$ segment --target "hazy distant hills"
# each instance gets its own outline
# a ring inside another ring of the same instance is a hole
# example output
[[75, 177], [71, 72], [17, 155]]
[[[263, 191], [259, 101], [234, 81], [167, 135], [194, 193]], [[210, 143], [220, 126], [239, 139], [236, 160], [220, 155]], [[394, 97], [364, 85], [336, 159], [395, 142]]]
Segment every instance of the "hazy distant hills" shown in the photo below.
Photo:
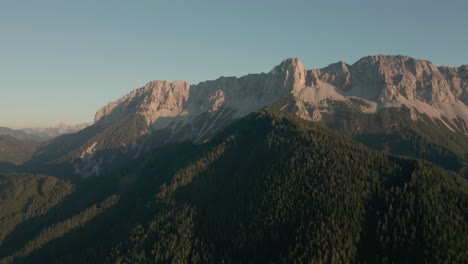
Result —
[[0, 135], [5, 136], [3, 135], [12, 136], [18, 139], [25, 139], [38, 141], [42, 140], [39, 137], [31, 134], [29, 134], [22, 130], [17, 129], [13, 129], [6, 127], [0, 127]]
[[[7, 162], [17, 166], [27, 161], [29, 161], [38, 148], [39, 146], [48, 144], [46, 141], [63, 134], [67, 134], [76, 132], [90, 125], [86, 123], [75, 125], [67, 125], [62, 123], [54, 127], [46, 128], [36, 128], [12, 129], [5, 127], [0, 127], [0, 162]], [[0, 165], [0, 171], [2, 166]]]
[[56, 137], [60, 135], [73, 133], [83, 129], [92, 124], [90, 123], [84, 123], [73, 125], [68, 125], [64, 123], [61, 123], [56, 126], [52, 127], [40, 128], [27, 128], [21, 129], [21, 130], [42, 140], [48, 140], [52, 138]]
[[61, 123], [56, 126], [52, 127], [38, 128], [33, 128], [13, 129], [5, 127], [0, 127], [0, 135], [7, 135], [12, 136], [18, 139], [25, 139], [37, 141], [45, 141], [53, 138], [63, 134], [67, 134], [76, 132], [83, 129], [92, 123], [85, 123], [74, 125], [68, 125], [64, 123]]

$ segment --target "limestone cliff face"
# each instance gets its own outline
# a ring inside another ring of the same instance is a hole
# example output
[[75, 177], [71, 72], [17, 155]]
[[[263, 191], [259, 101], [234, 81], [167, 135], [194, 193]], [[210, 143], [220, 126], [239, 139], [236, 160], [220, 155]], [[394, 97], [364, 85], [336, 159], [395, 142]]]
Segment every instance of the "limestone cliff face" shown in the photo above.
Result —
[[374, 56], [366, 57], [358, 61], [351, 67], [353, 76], [352, 83], [356, 90], [362, 90], [363, 94], [367, 90], [372, 90], [372, 86], [378, 88], [375, 92], [376, 97], [368, 96], [368, 99], [384, 103], [394, 101], [398, 101], [400, 95], [410, 100], [418, 100], [438, 108], [442, 107], [446, 103], [454, 102], [456, 98], [453, 93], [451, 85], [445, 75], [440, 72], [438, 68], [429, 61], [419, 60], [404, 56], [386, 56], [380, 55]]
[[291, 58], [285, 60], [279, 65], [273, 68], [273, 69], [270, 73], [284, 88], [290, 91], [296, 91], [304, 87], [306, 83], [306, 76], [307, 74], [303, 64], [299, 59], [295, 58]]
[[157, 128], [163, 128], [158, 120], [169, 117], [177, 119], [191, 119], [204, 113], [215, 113], [219, 111], [230, 111], [234, 117], [241, 117], [262, 107], [268, 106], [295, 88], [301, 88], [305, 82], [305, 71], [301, 62], [296, 59], [287, 60], [267, 74], [252, 74], [240, 78], [232, 77], [222, 77], [216, 80], [203, 82], [192, 86], [183, 81], [176, 81], [172, 83], [165, 81], [153, 81], [121, 98], [101, 108], [95, 115], [95, 124], [105, 126], [117, 121], [126, 115], [137, 113], [145, 117], [149, 125]]
[[468, 103], [468, 65], [464, 65], [458, 68], [444, 67], [438, 67], [439, 71], [443, 74], [447, 81], [449, 85], [454, 96], [464, 103], [466, 106]]
[[457, 68], [438, 67], [428, 61], [415, 59], [405, 56], [392, 56], [378, 55], [365, 57], [351, 65], [341, 61], [321, 69], [306, 70], [302, 62], [295, 58], [286, 59], [266, 74], [252, 74], [238, 78], [234, 77], [222, 77], [216, 80], [203, 82], [196, 85], [190, 85], [182, 80], [171, 83], [166, 81], [154, 81], [107, 105], [96, 113], [95, 123], [104, 125], [112, 123], [130, 113], [141, 113], [155, 130], [171, 126], [171, 119], [186, 123], [205, 113], [215, 114], [221, 111], [233, 118], [238, 118], [256, 110], [267, 107], [286, 95], [292, 95], [296, 113], [305, 119], [320, 120], [320, 112], [329, 111], [327, 108], [329, 100], [347, 101], [354, 96], [368, 101], [368, 107], [361, 110], [367, 112], [374, 112], [383, 107], [393, 107], [403, 105], [435, 118], [445, 117], [449, 120], [460, 119], [468, 123], [468, 112], [466, 104], [468, 97], [468, 65]]
[[184, 108], [184, 106], [189, 96], [190, 85], [183, 81], [176, 81], [172, 83], [165, 81], [152, 81], [143, 87], [135, 90], [123, 97], [105, 106], [98, 111], [95, 116], [94, 124], [108, 124], [117, 121], [125, 115], [137, 113], [141, 114], [146, 118], [148, 123], [151, 123], [161, 117], [170, 116], [174, 116], [180, 113]]

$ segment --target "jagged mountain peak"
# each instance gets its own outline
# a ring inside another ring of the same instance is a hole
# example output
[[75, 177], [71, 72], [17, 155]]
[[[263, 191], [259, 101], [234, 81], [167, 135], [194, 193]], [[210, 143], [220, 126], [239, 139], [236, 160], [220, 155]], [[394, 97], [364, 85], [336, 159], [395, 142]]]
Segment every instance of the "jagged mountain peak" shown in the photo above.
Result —
[[278, 66], [274, 67], [270, 73], [278, 79], [283, 85], [287, 89], [291, 91], [297, 90], [305, 86], [306, 82], [306, 71], [304, 65], [300, 59], [294, 58], [289, 58], [282, 61]]
[[335, 63], [330, 64], [326, 67], [323, 69], [335, 69], [341, 71], [345, 71], [347, 70], [352, 66], [341, 60]]
[[292, 57], [285, 59], [277, 66], [275, 68], [287, 69], [291, 69], [291, 68], [299, 70], [304, 70], [304, 65], [302, 61], [298, 58]]
[[331, 64], [322, 69], [316, 70], [311, 70], [310, 73], [316, 85], [318, 78], [323, 82], [332, 84], [333, 86], [340, 87], [342, 91], [348, 89], [351, 83], [351, 76], [350, 69], [351, 65], [347, 64], [343, 61], [339, 61], [339, 62]]
[[327, 66], [321, 69], [313, 69], [309, 71], [318, 71], [322, 74], [341, 74], [346, 73], [344, 74], [349, 74], [350, 72], [351, 65], [348, 64], [343, 61], [338, 61], [338, 62], [330, 64]]

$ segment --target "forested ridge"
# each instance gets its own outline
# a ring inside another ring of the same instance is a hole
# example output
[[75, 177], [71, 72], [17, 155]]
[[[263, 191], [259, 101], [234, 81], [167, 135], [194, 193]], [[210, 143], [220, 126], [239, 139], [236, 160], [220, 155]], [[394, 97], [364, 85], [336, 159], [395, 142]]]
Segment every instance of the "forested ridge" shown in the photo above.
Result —
[[[77, 189], [35, 223], [30, 221], [28, 225], [42, 227], [32, 238], [17, 230], [11, 231], [22, 236], [12, 245], [0, 244], [0, 261], [34, 263], [43, 262], [74, 263], [96, 262], [123, 263], [275, 263], [306, 262], [317, 263], [342, 262], [365, 263], [463, 263], [468, 261], [468, 188], [466, 180], [459, 175], [424, 161], [396, 157], [368, 149], [345, 135], [334, 132], [319, 124], [304, 121], [289, 115], [260, 112], [248, 116], [230, 126], [209, 142], [197, 145], [190, 143], [168, 145], [155, 150], [150, 154], [118, 169], [112, 174], [76, 183]], [[38, 244], [33, 241], [45, 241]]]

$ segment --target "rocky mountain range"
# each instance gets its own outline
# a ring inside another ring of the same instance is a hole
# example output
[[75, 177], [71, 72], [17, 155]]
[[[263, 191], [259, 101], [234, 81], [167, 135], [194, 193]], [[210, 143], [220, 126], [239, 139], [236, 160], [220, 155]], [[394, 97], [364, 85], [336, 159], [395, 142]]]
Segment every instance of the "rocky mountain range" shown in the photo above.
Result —
[[299, 59], [287, 59], [266, 74], [253, 74], [238, 78], [232, 77], [222, 77], [214, 81], [208, 81], [192, 86], [183, 81], [168, 82], [164, 81], [154, 81], [116, 101], [105, 106], [96, 113], [95, 124], [112, 123], [126, 115], [135, 113], [142, 114], [153, 130], [169, 127], [176, 129], [185, 125], [205, 113], [212, 113], [214, 120], [209, 121], [201, 130], [187, 132], [192, 139], [201, 139], [206, 133], [219, 125], [226, 116], [237, 118], [259, 109], [270, 106], [285, 96], [289, 96], [292, 100], [283, 105], [283, 109], [294, 108], [297, 114], [305, 119], [320, 120], [321, 114], [334, 110], [329, 106], [329, 101], [341, 101], [352, 104], [352, 98], [357, 98], [366, 104], [361, 106], [361, 112], [374, 113], [380, 109], [404, 105], [410, 108], [415, 119], [421, 114], [425, 114], [434, 119], [440, 119], [449, 129], [466, 133], [468, 118], [468, 64], [458, 68], [438, 67], [428, 61], [418, 60], [403, 56], [388, 56], [380, 55], [366, 57], [351, 65], [341, 62], [330, 65], [322, 69], [306, 70]]
[[[252, 112], [263, 109], [290, 112], [306, 120], [323, 122], [331, 126], [338, 124], [343, 129], [355, 129], [349, 132], [354, 135], [370, 133], [369, 121], [356, 121], [355, 115], [378, 116], [390, 109], [395, 109], [397, 115], [405, 116], [409, 120], [404, 124], [393, 121], [387, 124], [378, 118], [379, 133], [386, 133], [398, 126], [410, 126], [415, 125], [442, 130], [437, 136], [443, 139], [448, 132], [454, 140], [445, 145], [456, 145], [455, 141], [462, 141], [461, 147], [467, 144], [468, 122], [468, 64], [457, 68], [438, 67], [428, 61], [415, 59], [405, 56], [392, 56], [379, 55], [364, 57], [352, 65], [339, 62], [320, 69], [307, 70], [299, 59], [294, 58], [286, 59], [267, 73], [251, 74], [240, 77], [225, 77], [192, 85], [184, 81], [153, 81], [98, 110], [95, 116], [94, 124], [76, 133], [57, 137], [41, 147], [29, 162], [72, 166], [74, 175], [88, 176], [101, 174], [104, 168], [111, 168], [110, 164], [117, 164], [121, 161], [132, 159], [153, 148], [164, 144], [185, 141], [204, 142], [234, 121]], [[418, 129], [417, 135], [424, 134], [421, 138], [434, 137], [426, 135], [429, 129]], [[397, 136], [407, 141], [407, 134]], [[449, 149], [447, 156], [458, 151]], [[458, 163], [463, 164], [466, 158], [462, 157]], [[342, 108], [348, 109], [346, 114], [342, 114]], [[458, 153], [465, 156], [463, 148]], [[51, 134], [49, 129], [42, 132]]]

